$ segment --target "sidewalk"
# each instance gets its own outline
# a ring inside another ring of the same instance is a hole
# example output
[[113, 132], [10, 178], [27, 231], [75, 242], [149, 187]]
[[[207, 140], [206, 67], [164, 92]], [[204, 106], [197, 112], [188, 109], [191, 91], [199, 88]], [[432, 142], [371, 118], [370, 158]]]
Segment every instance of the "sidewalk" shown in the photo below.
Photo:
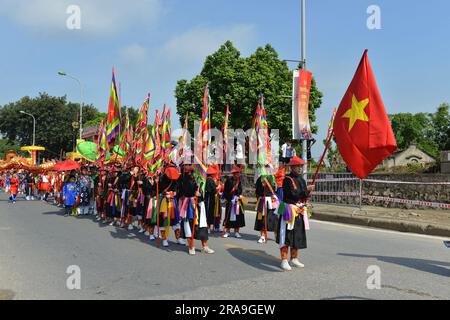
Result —
[[[312, 214], [312, 219], [326, 221], [383, 229], [437, 236], [450, 237], [450, 210], [430, 210], [386, 208], [371, 206], [365, 206], [361, 209], [354, 207], [312, 203], [309, 210]], [[246, 209], [254, 211], [255, 208], [256, 198], [247, 198], [248, 202]]]

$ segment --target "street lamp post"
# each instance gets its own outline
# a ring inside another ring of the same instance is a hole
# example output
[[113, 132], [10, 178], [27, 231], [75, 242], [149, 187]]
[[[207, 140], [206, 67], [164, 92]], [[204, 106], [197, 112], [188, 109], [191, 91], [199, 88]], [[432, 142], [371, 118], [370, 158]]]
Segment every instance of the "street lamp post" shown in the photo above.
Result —
[[58, 75], [63, 76], [70, 78], [74, 80], [79, 84], [80, 88], [81, 95], [80, 112], [80, 122], [79, 120], [80, 126], [79, 124], [80, 132], [80, 139], [82, 139], [83, 127], [82, 128], [83, 114], [83, 100], [84, 102], [83, 93], [83, 86], [81, 82], [78, 78], [72, 76], [64, 72], [58, 72]]
[[36, 125], [36, 121], [35, 117], [31, 114], [27, 113], [23, 111], [20, 111], [21, 114], [24, 114], [32, 117], [33, 119], [33, 146], [35, 146], [35, 135]]

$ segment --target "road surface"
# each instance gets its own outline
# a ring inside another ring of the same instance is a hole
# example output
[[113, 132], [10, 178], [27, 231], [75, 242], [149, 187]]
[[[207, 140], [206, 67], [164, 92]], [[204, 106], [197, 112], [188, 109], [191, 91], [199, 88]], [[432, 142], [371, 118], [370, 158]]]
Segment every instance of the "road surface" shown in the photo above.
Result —
[[[263, 245], [257, 243], [258, 235], [253, 231], [254, 213], [247, 213], [246, 219], [247, 227], [242, 230], [243, 239], [212, 237], [209, 246], [216, 250], [216, 254], [189, 256], [186, 248], [173, 243], [173, 238], [169, 249], [158, 248], [143, 235], [95, 222], [91, 216], [79, 218], [63, 217], [63, 210], [39, 201], [28, 202], [20, 198], [15, 205], [8, 203], [6, 194], [0, 192], [0, 299], [225, 299], [435, 299], [450, 299], [450, 250], [444, 246], [441, 238], [356, 227], [316, 221], [311, 222], [312, 228], [308, 235], [309, 248], [301, 253], [300, 259], [307, 267], [289, 272], [281, 272], [277, 244], [272, 240]], [[67, 289], [68, 267], [76, 265], [81, 269], [81, 290], [71, 290]], [[381, 288], [368, 287], [367, 282], [373, 285], [380, 284]]]

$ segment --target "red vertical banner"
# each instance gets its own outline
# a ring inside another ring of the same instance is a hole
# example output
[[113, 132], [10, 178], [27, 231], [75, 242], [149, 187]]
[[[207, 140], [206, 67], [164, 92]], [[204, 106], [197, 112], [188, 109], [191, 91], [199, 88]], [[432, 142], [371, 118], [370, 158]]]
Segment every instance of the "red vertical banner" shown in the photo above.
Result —
[[312, 77], [312, 73], [308, 71], [304, 70], [294, 70], [293, 91], [293, 109], [292, 113], [293, 117], [293, 139], [300, 140], [312, 140], [312, 135], [311, 128], [309, 118], [309, 106], [311, 85]]

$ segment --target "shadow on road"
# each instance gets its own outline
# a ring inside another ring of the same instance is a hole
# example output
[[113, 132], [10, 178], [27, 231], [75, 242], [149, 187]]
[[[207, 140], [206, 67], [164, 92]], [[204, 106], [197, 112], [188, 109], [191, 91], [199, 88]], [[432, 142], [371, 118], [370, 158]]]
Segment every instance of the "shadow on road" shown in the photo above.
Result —
[[395, 264], [409, 268], [424, 272], [432, 273], [433, 274], [446, 277], [450, 277], [450, 262], [446, 262], [431, 260], [418, 259], [414, 258], [396, 257], [383, 256], [371, 255], [353, 254], [339, 253], [338, 255], [342, 256], [351, 257], [371, 259], [376, 259], [380, 261], [388, 263]]
[[280, 260], [268, 254], [264, 251], [258, 250], [254, 250], [239, 248], [230, 248], [226, 250], [235, 258], [257, 269], [269, 272], [282, 272], [279, 266]]

